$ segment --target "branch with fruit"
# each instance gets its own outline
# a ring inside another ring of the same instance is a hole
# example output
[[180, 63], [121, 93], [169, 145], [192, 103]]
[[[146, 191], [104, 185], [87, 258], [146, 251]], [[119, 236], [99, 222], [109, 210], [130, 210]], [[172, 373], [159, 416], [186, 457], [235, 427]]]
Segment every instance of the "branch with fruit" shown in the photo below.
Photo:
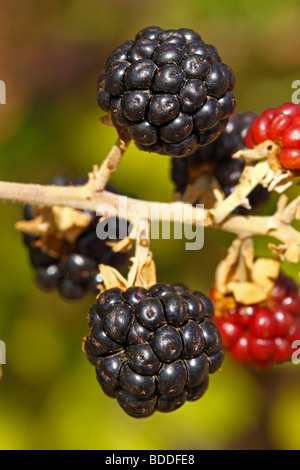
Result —
[[[300, 196], [289, 202], [285, 194], [280, 195], [274, 215], [257, 215], [258, 208], [268, 201], [271, 192], [284, 193], [288, 187], [296, 184], [300, 169], [300, 107], [291, 103], [268, 109], [259, 117], [253, 112], [235, 113], [234, 74], [222, 61], [214, 46], [206, 44], [196, 32], [186, 28], [165, 31], [157, 27], [148, 27], [139, 32], [134, 40], [126, 41], [111, 53], [99, 78], [97, 97], [100, 106], [107, 114], [101, 119], [104, 124], [116, 127], [118, 139], [100, 167], [95, 166], [86, 178], [56, 177], [47, 185], [0, 182], [0, 199], [25, 204], [24, 219], [15, 225], [23, 234], [38, 285], [48, 291], [57, 289], [63, 298], [78, 299], [92, 291], [97, 297], [88, 315], [89, 332], [83, 340], [83, 351], [95, 367], [98, 381], [107, 395], [116, 399], [125, 412], [134, 417], [150, 416], [155, 410], [163, 412], [176, 410], [186, 402], [199, 399], [207, 389], [210, 375], [221, 368], [225, 348], [239, 361], [263, 369], [291, 359], [293, 341], [300, 338], [300, 299], [297, 285], [281, 273], [281, 261], [300, 264], [300, 232], [291, 223], [300, 220]], [[155, 265], [150, 248], [149, 224], [155, 221], [177, 222], [235, 233], [237, 237], [216, 270], [215, 283], [209, 296], [180, 284], [157, 282]], [[108, 184], [131, 140], [142, 151], [159, 153], [170, 157], [175, 188], [173, 201], [165, 205], [169, 210], [163, 213], [160, 202], [143, 201], [120, 194]], [[271, 237], [269, 248], [276, 258], [255, 258], [252, 239], [257, 234]], [[115, 231], [109, 240], [103, 240], [97, 232], [113, 219]], [[134, 213], [137, 201], [144, 210]], [[126, 229], [126, 237], [120, 237], [122, 227]]]

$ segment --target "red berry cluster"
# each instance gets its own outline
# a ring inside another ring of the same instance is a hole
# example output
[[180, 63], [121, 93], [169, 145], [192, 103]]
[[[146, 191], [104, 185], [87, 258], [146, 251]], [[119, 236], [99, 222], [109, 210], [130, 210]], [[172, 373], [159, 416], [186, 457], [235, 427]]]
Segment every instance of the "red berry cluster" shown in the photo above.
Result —
[[[228, 349], [232, 356], [238, 361], [251, 364], [256, 367], [267, 369], [276, 364], [291, 360], [292, 352], [293, 354], [292, 344], [295, 340], [300, 339], [300, 298], [297, 285], [290, 279], [281, 274], [278, 279], [267, 301], [259, 304], [246, 306], [247, 305], [237, 304], [236, 308], [226, 309], [216, 312], [219, 317], [215, 317], [215, 321], [220, 331], [224, 347]], [[212, 290], [212, 298], [214, 293]]]
[[291, 103], [286, 103], [276, 108], [270, 108], [264, 111], [254, 122], [246, 135], [245, 142], [248, 148], [253, 148], [254, 146], [267, 140], [272, 140], [279, 144], [281, 149], [278, 157], [283, 167], [293, 170], [297, 170], [300, 169], [300, 108], [298, 105]]

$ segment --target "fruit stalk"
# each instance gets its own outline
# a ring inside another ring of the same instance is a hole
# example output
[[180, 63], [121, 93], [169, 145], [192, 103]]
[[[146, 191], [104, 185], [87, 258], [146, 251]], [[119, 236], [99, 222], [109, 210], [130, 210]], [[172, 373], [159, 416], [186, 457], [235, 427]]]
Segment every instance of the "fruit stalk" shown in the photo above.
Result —
[[104, 189], [110, 178], [112, 173], [115, 172], [121, 159], [129, 144], [130, 139], [125, 137], [119, 137], [113, 146], [111, 150], [105, 159], [102, 163], [99, 169], [95, 169], [94, 174], [90, 175], [95, 180], [91, 182], [93, 183], [95, 191], [101, 191]]

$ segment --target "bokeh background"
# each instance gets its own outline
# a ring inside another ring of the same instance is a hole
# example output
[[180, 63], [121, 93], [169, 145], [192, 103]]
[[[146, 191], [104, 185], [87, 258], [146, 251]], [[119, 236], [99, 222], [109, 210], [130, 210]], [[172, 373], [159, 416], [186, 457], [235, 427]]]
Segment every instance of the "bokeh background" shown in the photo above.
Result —
[[[236, 72], [237, 111], [253, 110], [258, 112], [291, 100], [292, 82], [300, 78], [300, 8], [298, 0], [272, 1], [165, 0], [66, 0], [22, 1], [0, 1], [0, 77], [7, 85], [7, 104], [0, 107], [0, 180], [45, 183], [56, 174], [75, 176], [85, 174], [105, 157], [116, 137], [114, 130], [99, 123], [100, 112], [95, 99], [97, 79], [108, 53], [123, 41], [133, 37], [143, 26], [154, 25], [169, 28], [189, 27], [199, 32], [206, 42], [214, 44], [222, 57]], [[212, 376], [208, 393], [198, 402], [185, 404], [179, 411], [168, 414], [156, 414], [144, 420], [135, 420], [126, 415], [113, 400], [104, 395], [97, 383], [94, 370], [81, 351], [81, 339], [88, 331], [86, 317], [92, 297], [76, 302], [62, 301], [58, 295], [40, 292], [33, 284], [33, 275], [21, 237], [14, 229], [14, 223], [23, 216], [21, 206], [0, 203], [1, 238], [0, 251], [0, 337], [7, 344], [7, 361], [0, 387], [0, 449], [300, 449], [300, 367], [291, 364], [279, 366], [268, 372], [256, 372], [227, 358], [221, 371]], [[192, 288], [208, 292], [213, 281], [215, 268], [233, 237], [213, 230], [206, 230], [204, 249], [198, 252], [184, 251], [184, 240], [153, 241], [152, 246], [160, 280], [184, 282]], [[169, 177], [170, 161], [168, 157], [144, 154], [131, 145], [112, 180], [118, 188], [142, 198], [171, 201], [172, 185]], [[265, 238], [256, 239], [257, 255], [267, 254]], [[296, 279], [299, 267], [285, 265], [282, 269]], [[269, 214], [275, 207], [276, 195], [262, 211]], [[292, 197], [299, 193], [299, 187], [288, 191]]]

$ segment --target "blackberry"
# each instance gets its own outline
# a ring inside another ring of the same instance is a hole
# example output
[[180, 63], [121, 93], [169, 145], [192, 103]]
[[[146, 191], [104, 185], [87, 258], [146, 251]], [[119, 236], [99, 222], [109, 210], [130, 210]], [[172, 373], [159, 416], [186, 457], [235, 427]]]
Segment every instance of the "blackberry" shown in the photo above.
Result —
[[289, 278], [281, 273], [266, 301], [257, 304], [249, 305], [238, 304], [234, 307], [229, 309], [218, 305], [215, 300], [215, 294], [213, 289], [210, 296], [216, 303], [216, 316], [215, 320], [221, 333], [224, 347], [228, 349], [233, 358], [240, 362], [248, 363], [257, 368], [267, 369], [276, 364], [291, 360], [293, 352], [292, 346], [294, 341], [299, 338], [300, 330], [300, 299], [298, 286]]
[[134, 41], [126, 41], [114, 50], [107, 58], [104, 71], [99, 78], [97, 96], [99, 106], [111, 115], [114, 125], [126, 131], [139, 149], [178, 157], [190, 155], [200, 146], [206, 145], [217, 138], [226, 124], [230, 115], [235, 110], [235, 99], [232, 93], [234, 82], [233, 70], [223, 63], [214, 47], [205, 43], [198, 34], [192, 30], [184, 28], [177, 30], [164, 30], [158, 27], [149, 27], [140, 31], [136, 36]]
[[163, 412], [173, 411], [183, 405], [186, 400], [191, 401], [199, 399], [205, 392], [208, 386], [209, 374], [218, 370], [222, 364], [224, 355], [221, 343], [221, 337], [217, 327], [213, 320], [213, 306], [210, 300], [200, 292], [195, 291], [191, 292], [187, 287], [180, 284], [171, 284], [159, 283], [148, 289], [140, 287], [131, 287], [124, 291], [119, 288], [110, 289], [100, 294], [90, 309], [88, 320], [90, 330], [83, 342], [83, 349], [90, 362], [95, 366], [97, 378], [104, 392], [111, 397], [115, 397], [125, 412], [134, 417], [149, 417], [155, 410]]
[[[227, 125], [219, 137], [213, 142], [204, 147], [199, 148], [196, 152], [189, 156], [184, 158], [173, 158], [171, 174], [177, 192], [183, 194], [189, 184], [193, 184], [202, 172], [207, 172], [215, 177], [223, 191], [226, 197], [231, 194], [235, 187], [238, 183], [246, 162], [242, 158], [234, 159], [231, 157], [236, 151], [246, 148], [245, 139], [248, 130], [257, 117], [255, 113], [249, 111], [241, 114], [234, 113], [230, 116]], [[249, 199], [252, 208], [256, 208], [267, 201], [269, 198], [269, 192], [259, 184], [250, 194]], [[244, 214], [248, 212], [245, 208], [239, 207], [233, 212]]]
[[[97, 286], [103, 283], [102, 278], [98, 271], [98, 266], [100, 263], [107, 264], [120, 268], [129, 261], [130, 253], [114, 253], [104, 240], [100, 240], [97, 236], [96, 229], [100, 217], [93, 213], [86, 213], [92, 216], [90, 224], [80, 235], [74, 243], [66, 242], [62, 254], [58, 257], [53, 257], [40, 246], [40, 238], [26, 234], [23, 235], [23, 240], [29, 251], [30, 260], [35, 270], [35, 279], [38, 286], [43, 290], [50, 291], [57, 289], [60, 295], [67, 299], [79, 299], [89, 292], [98, 293]], [[76, 185], [81, 185], [85, 183], [87, 179], [81, 178], [68, 179], [62, 176], [57, 176], [52, 180], [51, 184], [63, 186], [71, 184]], [[24, 217], [26, 221], [35, 218], [34, 207], [27, 204], [24, 208]], [[117, 220], [116, 234], [119, 234], [119, 224], [125, 222]], [[109, 190], [114, 190], [110, 186]]]

